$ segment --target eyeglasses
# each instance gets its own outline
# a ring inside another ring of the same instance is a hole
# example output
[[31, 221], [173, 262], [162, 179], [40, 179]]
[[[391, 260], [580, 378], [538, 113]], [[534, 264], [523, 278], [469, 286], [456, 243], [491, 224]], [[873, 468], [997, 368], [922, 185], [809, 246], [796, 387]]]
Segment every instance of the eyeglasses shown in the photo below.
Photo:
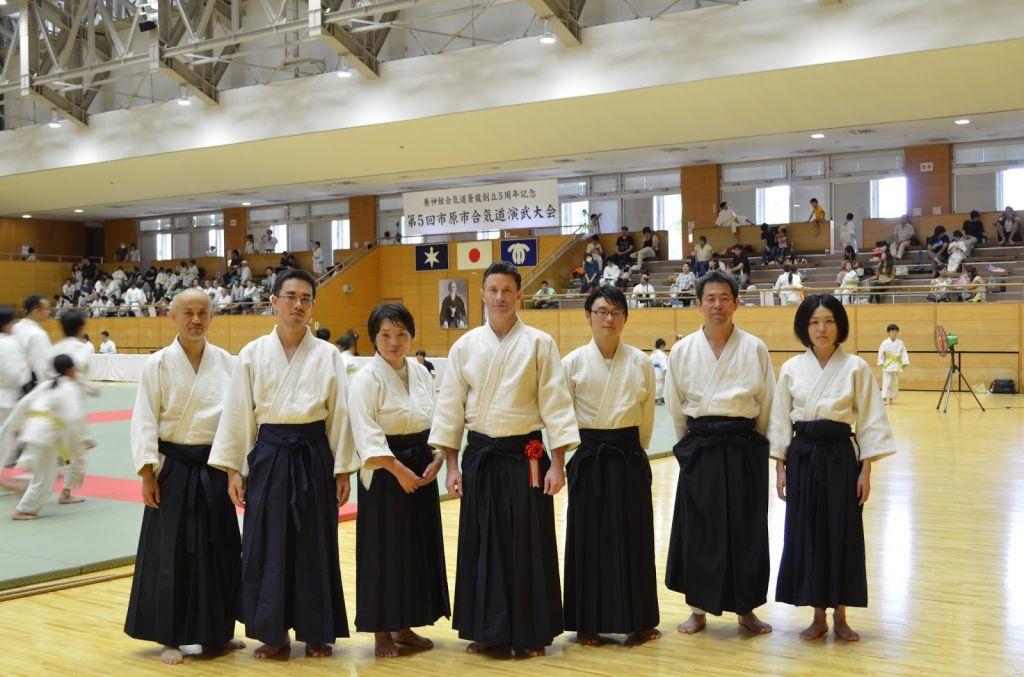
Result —
[[288, 304], [293, 305], [297, 302], [303, 306], [307, 306], [313, 303], [313, 297], [309, 295], [296, 296], [296, 295], [287, 294], [279, 297], [278, 298]]
[[602, 320], [606, 319], [610, 317], [615, 320], [619, 320], [625, 317], [625, 312], [620, 310], [609, 311], [604, 309], [601, 309], [592, 311], [592, 314]]

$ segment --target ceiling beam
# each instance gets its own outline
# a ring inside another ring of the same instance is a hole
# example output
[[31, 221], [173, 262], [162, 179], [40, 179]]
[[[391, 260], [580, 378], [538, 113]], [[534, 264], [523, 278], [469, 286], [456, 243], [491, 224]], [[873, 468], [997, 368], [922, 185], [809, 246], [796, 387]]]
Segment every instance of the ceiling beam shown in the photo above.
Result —
[[324, 14], [318, 2], [310, 5], [308, 13], [308, 28], [310, 37], [318, 39], [326, 44], [341, 56], [348, 57], [349, 63], [355, 70], [368, 79], [376, 79], [380, 78], [379, 69], [379, 64], [376, 53], [339, 23], [324, 23]]
[[36, 99], [62, 117], [81, 127], [88, 126], [88, 116], [86, 110], [66, 97], [45, 86], [34, 84], [32, 79], [39, 69], [39, 32], [36, 28], [36, 22], [41, 23], [41, 15], [36, 5], [27, 1], [21, 4], [18, 20], [20, 95], [24, 97]]
[[527, 4], [533, 9], [539, 18], [548, 22], [548, 28], [559, 40], [565, 46], [579, 46], [581, 42], [581, 32], [579, 21], [586, 0], [526, 0]]

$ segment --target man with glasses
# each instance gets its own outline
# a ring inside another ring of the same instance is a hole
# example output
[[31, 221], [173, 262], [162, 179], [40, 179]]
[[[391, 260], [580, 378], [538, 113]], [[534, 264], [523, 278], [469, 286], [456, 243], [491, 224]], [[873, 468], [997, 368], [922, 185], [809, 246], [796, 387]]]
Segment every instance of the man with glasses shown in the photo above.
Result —
[[289, 646], [289, 629], [294, 629], [296, 639], [305, 642], [307, 656], [329, 657], [335, 638], [349, 636], [341, 585], [338, 550], [338, 507], [349, 499], [349, 475], [359, 467], [347, 419], [345, 368], [339, 352], [329, 343], [316, 339], [307, 327], [315, 299], [315, 279], [306, 271], [291, 269], [278, 273], [271, 298], [278, 322], [272, 332], [249, 343], [239, 353], [208, 463], [228, 473], [228, 494], [236, 506], [246, 508], [243, 529], [239, 617], [246, 627], [246, 635], [264, 643], [255, 652], [256, 658], [271, 658]]
[[655, 378], [652, 364], [643, 352], [620, 341], [628, 317], [627, 300], [621, 289], [599, 286], [587, 298], [583, 309], [594, 339], [587, 345], [572, 351], [562, 361], [580, 430], [581, 444], [568, 465], [569, 493], [565, 546], [564, 611], [566, 629], [577, 631], [578, 644], [593, 646], [600, 643], [599, 633], [626, 633], [628, 645], [660, 638], [657, 576], [654, 559], [654, 535], [650, 464], [645, 450], [652, 438], [655, 407]]
[[664, 391], [666, 406], [673, 419], [678, 441], [673, 450], [680, 466], [666, 572], [666, 587], [685, 594], [692, 616], [677, 629], [689, 635], [704, 630], [707, 613], [736, 612], [739, 624], [756, 635], [771, 633], [771, 626], [761, 621], [753, 611], [766, 602], [769, 574], [768, 529], [768, 442], [764, 435], [768, 424], [774, 387], [774, 374], [768, 349], [760, 339], [735, 327], [732, 317], [738, 307], [738, 287], [735, 278], [725, 272], [711, 271], [696, 283], [697, 307], [705, 318], [701, 328], [676, 343], [670, 353]]
[[[540, 656], [563, 628], [554, 519], [553, 497], [565, 485], [564, 453], [579, 444], [579, 432], [555, 342], [548, 334], [522, 324], [516, 313], [522, 297], [520, 273], [510, 263], [494, 262], [484, 271], [481, 295], [487, 311], [487, 325], [468, 331], [452, 345], [432, 424], [428, 444], [447, 453], [447, 490], [450, 496], [462, 497], [453, 622], [461, 638], [472, 640], [466, 652], [479, 653], [491, 647], [510, 646], [522, 657]], [[461, 471], [456, 460], [466, 427], [469, 431]], [[547, 430], [549, 458], [542, 440], [541, 429]]]

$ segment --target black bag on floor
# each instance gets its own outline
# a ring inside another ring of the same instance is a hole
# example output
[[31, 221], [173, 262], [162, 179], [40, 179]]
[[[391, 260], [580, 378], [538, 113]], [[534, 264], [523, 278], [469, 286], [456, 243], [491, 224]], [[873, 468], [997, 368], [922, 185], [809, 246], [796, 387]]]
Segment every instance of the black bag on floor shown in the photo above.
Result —
[[996, 379], [992, 381], [989, 392], [993, 394], [1016, 394], [1017, 390], [1016, 389], [1015, 382], [1011, 379]]

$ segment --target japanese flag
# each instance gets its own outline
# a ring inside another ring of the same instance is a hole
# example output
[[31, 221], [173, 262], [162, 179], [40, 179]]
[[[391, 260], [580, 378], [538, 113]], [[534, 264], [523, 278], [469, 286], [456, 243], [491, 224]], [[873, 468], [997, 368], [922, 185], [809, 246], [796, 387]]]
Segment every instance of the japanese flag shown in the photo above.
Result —
[[457, 268], [462, 270], [473, 269], [485, 269], [492, 263], [492, 243], [489, 241], [479, 241], [475, 242], [462, 242], [457, 244]]

